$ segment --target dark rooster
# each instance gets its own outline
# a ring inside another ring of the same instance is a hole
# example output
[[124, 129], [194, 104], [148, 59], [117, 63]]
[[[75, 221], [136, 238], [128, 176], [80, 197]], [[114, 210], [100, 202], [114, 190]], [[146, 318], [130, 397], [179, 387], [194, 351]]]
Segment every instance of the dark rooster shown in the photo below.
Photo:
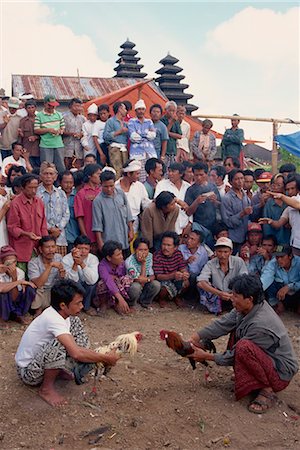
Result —
[[[176, 332], [172, 331], [164, 330], [160, 330], [160, 338], [166, 341], [167, 346], [173, 350], [178, 354], [183, 357], [185, 357], [193, 353], [194, 351], [190, 342], [188, 341], [184, 341], [180, 334]], [[212, 353], [216, 353], [216, 348], [214, 344], [211, 340], [207, 339], [202, 339], [199, 344], [199, 347], [203, 349]], [[196, 362], [193, 358], [188, 358], [194, 371], [196, 368]], [[201, 363], [208, 368], [209, 366], [206, 360]], [[205, 379], [208, 380], [209, 378], [209, 374], [206, 370], [205, 375]]]

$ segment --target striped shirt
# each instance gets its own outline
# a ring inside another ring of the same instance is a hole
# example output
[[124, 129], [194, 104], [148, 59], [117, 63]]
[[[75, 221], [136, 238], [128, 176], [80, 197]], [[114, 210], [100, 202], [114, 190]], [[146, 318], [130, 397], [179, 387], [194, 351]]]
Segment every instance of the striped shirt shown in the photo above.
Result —
[[[52, 115], [47, 113], [44, 110], [37, 113], [35, 119], [34, 130], [39, 129], [49, 128], [57, 130], [64, 129], [65, 125], [64, 119], [61, 113], [55, 110]], [[41, 134], [40, 147], [45, 148], [60, 148], [64, 147], [63, 141], [61, 135], [54, 135], [50, 133]]]
[[187, 265], [185, 261], [181, 252], [177, 248], [171, 257], [164, 256], [161, 250], [157, 251], [154, 255], [153, 268], [155, 275], [158, 275], [170, 273], [178, 271], [182, 271], [183, 269], [187, 270]]

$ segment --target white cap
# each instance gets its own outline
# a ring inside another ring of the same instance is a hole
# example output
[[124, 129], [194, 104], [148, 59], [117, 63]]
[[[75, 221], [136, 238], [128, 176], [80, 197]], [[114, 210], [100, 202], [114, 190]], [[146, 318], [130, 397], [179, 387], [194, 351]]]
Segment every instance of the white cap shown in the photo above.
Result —
[[132, 160], [124, 169], [123, 167], [123, 172], [126, 173], [131, 172], [140, 171], [142, 167], [141, 164], [141, 162], [137, 160]]
[[19, 100], [23, 100], [24, 101], [34, 99], [34, 96], [30, 93], [23, 93], [25, 94], [20, 94], [19, 96]]
[[87, 110], [87, 114], [98, 114], [98, 108], [96, 104], [94, 103], [92, 103], [88, 108]]
[[110, 171], [114, 173], [115, 176], [116, 174], [116, 172], [114, 168], [110, 166], [105, 166], [102, 170], [102, 172], [106, 171]]
[[146, 109], [146, 106], [144, 100], [141, 99], [137, 101], [134, 108], [135, 110], [139, 108], [142, 108]]
[[219, 237], [221, 238], [217, 239], [216, 244], [215, 243], [214, 247], [222, 247], [220, 246], [228, 247], [232, 250], [233, 249], [233, 245], [232, 240], [226, 237]]

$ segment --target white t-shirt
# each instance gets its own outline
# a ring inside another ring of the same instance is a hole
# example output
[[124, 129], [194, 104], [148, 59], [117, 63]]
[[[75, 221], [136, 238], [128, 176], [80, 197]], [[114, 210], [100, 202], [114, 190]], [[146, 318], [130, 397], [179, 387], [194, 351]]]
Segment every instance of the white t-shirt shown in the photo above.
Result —
[[[282, 217], [287, 218], [291, 227], [291, 232], [290, 245], [298, 249], [300, 249], [300, 211], [289, 206], [283, 211], [281, 218]], [[300, 194], [297, 194], [297, 196], [296, 196], [291, 197], [299, 202], [300, 202]]]
[[16, 161], [12, 155], [3, 159], [2, 166], [2, 175], [6, 177], [7, 177], [8, 172], [10, 167], [13, 165], [19, 166], [23, 166], [26, 170], [26, 163], [24, 158], [22, 157], [18, 158], [20, 159]]
[[20, 367], [27, 367], [34, 357], [43, 346], [58, 336], [65, 334], [70, 334], [70, 318], [65, 319], [51, 306], [44, 310], [42, 314], [32, 321], [26, 330], [23, 335], [15, 356], [16, 364]]
[[81, 140], [81, 143], [84, 148], [84, 156], [85, 156], [90, 153], [94, 154], [96, 157], [97, 151], [93, 138], [93, 129], [95, 122], [90, 122], [92, 121], [88, 120], [84, 122], [82, 126], [82, 130], [83, 136]]
[[177, 140], [176, 143], [177, 148], [183, 149], [186, 153], [190, 153], [189, 145], [190, 133], [190, 125], [184, 120], [183, 120], [180, 125], [181, 126], [182, 134], [182, 138]]
[[[12, 282], [12, 279], [8, 274], [4, 273], [0, 273], [0, 283], [5, 283]], [[17, 279], [18, 281], [23, 280], [25, 280], [25, 274], [23, 270], [17, 267], [16, 266], [17, 275]], [[19, 285], [17, 287], [19, 291], [22, 291], [22, 287], [23, 286]], [[1, 227], [0, 229], [1, 231]]]
[[98, 269], [99, 262], [98, 257], [90, 253], [88, 255], [83, 261], [86, 267], [83, 269], [79, 266], [77, 266], [77, 272], [72, 269], [74, 262], [73, 257], [71, 252], [63, 257], [62, 261], [65, 269], [68, 274], [68, 278], [76, 282], [84, 282], [89, 285], [93, 285], [96, 284], [99, 278]]
[[100, 121], [102, 120], [97, 120], [93, 125], [92, 131], [92, 135], [98, 137], [98, 141], [100, 145], [102, 143], [104, 142], [103, 135], [106, 122]]
[[[133, 226], [134, 232], [137, 232], [139, 227], [139, 214], [151, 204], [151, 201], [148, 196], [145, 186], [141, 182], [137, 181], [132, 183], [128, 192], [124, 192], [127, 198], [131, 211], [133, 219]], [[120, 184], [120, 180], [118, 180], [115, 185], [116, 188], [122, 191], [122, 188]]]

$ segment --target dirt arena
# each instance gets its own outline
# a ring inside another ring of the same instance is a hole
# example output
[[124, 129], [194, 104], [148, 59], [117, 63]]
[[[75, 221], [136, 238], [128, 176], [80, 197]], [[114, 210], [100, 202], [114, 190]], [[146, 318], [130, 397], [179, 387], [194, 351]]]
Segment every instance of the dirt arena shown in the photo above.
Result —
[[[1, 328], [0, 362], [1, 366], [0, 433], [0, 448], [7, 450], [27, 449], [40, 450], [130, 449], [135, 450], [174, 449], [218, 449], [226, 447], [237, 450], [248, 448], [280, 450], [300, 448], [300, 375], [296, 376], [288, 388], [279, 395], [279, 404], [265, 415], [254, 415], [247, 411], [248, 399], [235, 403], [233, 392], [232, 369], [213, 366], [211, 370], [212, 383], [206, 384], [202, 365], [194, 373], [188, 362], [172, 352], [159, 337], [160, 329], [171, 329], [181, 332], [187, 339], [192, 333], [215, 318], [193, 310], [179, 310], [175, 309], [140, 311], [129, 317], [120, 317], [110, 310], [105, 318], [82, 316], [94, 346], [111, 341], [119, 334], [139, 330], [145, 335], [138, 353], [133, 361], [122, 359], [111, 372], [112, 380], [107, 379], [98, 383], [96, 396], [92, 395], [92, 379], [80, 386], [64, 381], [58, 382], [58, 390], [69, 398], [69, 405], [58, 409], [51, 408], [37, 396], [36, 389], [25, 387], [17, 378], [14, 365], [14, 354], [24, 328], [12, 323], [10, 328]], [[286, 313], [283, 317], [299, 357], [300, 331], [300, 318]], [[219, 351], [226, 347], [226, 339], [222, 338], [215, 342]]]

